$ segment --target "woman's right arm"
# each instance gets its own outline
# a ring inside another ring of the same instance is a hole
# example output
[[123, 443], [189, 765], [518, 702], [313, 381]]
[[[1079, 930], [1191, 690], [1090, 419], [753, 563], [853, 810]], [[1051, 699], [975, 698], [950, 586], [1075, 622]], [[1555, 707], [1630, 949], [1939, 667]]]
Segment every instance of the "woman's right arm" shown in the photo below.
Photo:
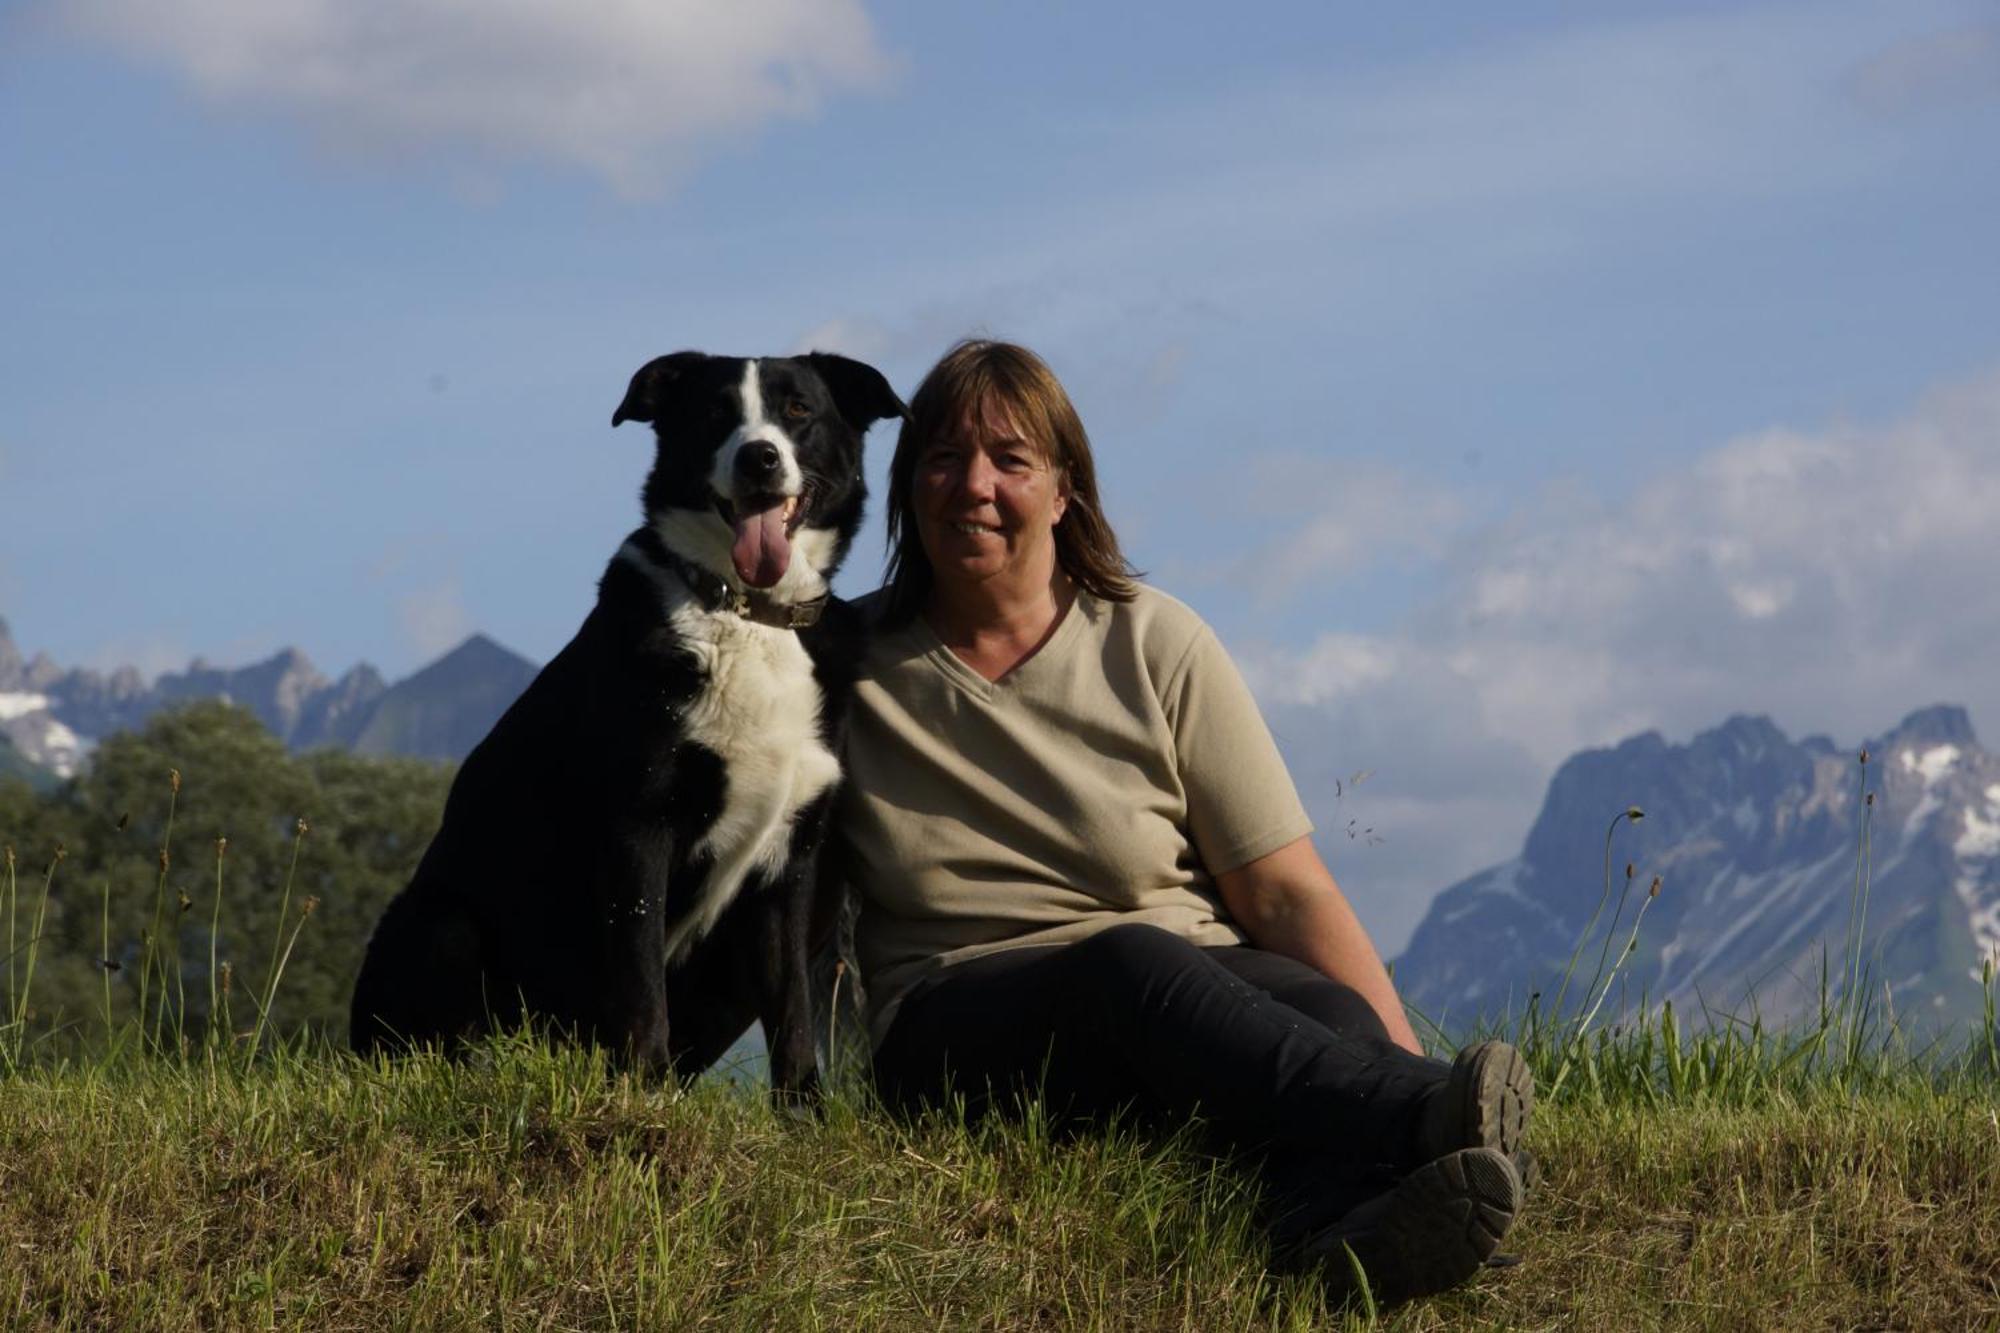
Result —
[[1229, 913], [1257, 947], [1298, 960], [1358, 993], [1374, 1009], [1394, 1043], [1418, 1055], [1424, 1053], [1377, 950], [1309, 838], [1304, 836], [1241, 867], [1215, 875], [1215, 881]]

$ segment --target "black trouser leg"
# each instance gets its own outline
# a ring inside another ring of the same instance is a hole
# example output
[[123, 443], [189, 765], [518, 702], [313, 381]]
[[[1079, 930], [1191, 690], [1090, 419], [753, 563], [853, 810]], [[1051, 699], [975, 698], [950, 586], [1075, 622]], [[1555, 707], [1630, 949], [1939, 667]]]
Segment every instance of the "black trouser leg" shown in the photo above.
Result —
[[1388, 1031], [1371, 1005], [1356, 991], [1329, 978], [1308, 965], [1286, 956], [1249, 946], [1209, 947], [1204, 952], [1245, 982], [1270, 995], [1274, 999], [1308, 1017], [1338, 1036], [1390, 1043]]
[[[1397, 1171], [1371, 1171], [1327, 1153], [1323, 1148], [1272, 1145], [1251, 1157], [1265, 1183], [1266, 1223], [1276, 1243], [1289, 1243], [1343, 1213], [1359, 1191], [1363, 1196], [1382, 1187]], [[1370, 1004], [1356, 991], [1289, 957], [1246, 946], [1208, 948], [1208, 954], [1243, 980], [1338, 1034], [1389, 1043], [1388, 1031]], [[1431, 1086], [1442, 1083], [1451, 1068], [1445, 1061], [1425, 1061], [1431, 1071]], [[1419, 1165], [1413, 1158], [1401, 1165]]]
[[[1099, 1118], [1122, 1111], [1171, 1124], [1199, 1113], [1236, 1149], [1269, 1150], [1288, 1164], [1308, 1159], [1329, 1176], [1365, 1177], [1373, 1168], [1406, 1166], [1417, 1098], [1441, 1081], [1445, 1067], [1399, 1049], [1356, 1011], [1360, 997], [1330, 981], [1315, 988], [1306, 968], [1249, 950], [1207, 951], [1156, 927], [1116, 926], [1071, 946], [1012, 950], [952, 967], [907, 997], [875, 1057], [876, 1080], [890, 1104], [907, 1107], [959, 1092], [976, 1112], [997, 1098], [1036, 1094], [1055, 1117]], [[1244, 978], [1246, 973], [1274, 985], [1341, 1026], [1329, 1026]]]

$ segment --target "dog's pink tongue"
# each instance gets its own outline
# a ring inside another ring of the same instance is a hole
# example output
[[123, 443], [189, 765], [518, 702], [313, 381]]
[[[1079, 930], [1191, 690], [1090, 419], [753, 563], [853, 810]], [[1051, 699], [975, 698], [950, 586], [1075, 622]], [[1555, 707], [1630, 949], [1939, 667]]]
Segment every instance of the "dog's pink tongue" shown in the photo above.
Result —
[[787, 571], [790, 555], [790, 544], [783, 515], [783, 503], [779, 502], [764, 510], [748, 514], [739, 514], [735, 520], [732, 560], [739, 577], [751, 587], [767, 588], [778, 582]]

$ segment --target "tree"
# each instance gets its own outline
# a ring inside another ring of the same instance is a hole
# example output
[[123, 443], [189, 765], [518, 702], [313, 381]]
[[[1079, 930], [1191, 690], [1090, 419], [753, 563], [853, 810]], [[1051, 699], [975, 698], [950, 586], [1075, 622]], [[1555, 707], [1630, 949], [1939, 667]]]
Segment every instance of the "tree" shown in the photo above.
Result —
[[[452, 768], [419, 760], [365, 758], [333, 750], [293, 756], [247, 709], [205, 700], [152, 718], [144, 730], [106, 738], [85, 774], [45, 794], [0, 781], [0, 840], [17, 848], [19, 912], [26, 915], [41, 892], [42, 872], [58, 843], [68, 852], [56, 869], [34, 980], [36, 1031], [63, 1048], [88, 1043], [142, 1016], [147, 1030], [199, 1040], [210, 1022], [210, 996], [227, 990], [230, 1021], [239, 1032], [255, 1024], [258, 1003], [296, 931], [270, 1011], [272, 1030], [286, 1034], [307, 1027], [344, 1038], [348, 996], [373, 921], [411, 875], [441, 817]], [[23, 959], [17, 955], [0, 973], [18, 979]]]

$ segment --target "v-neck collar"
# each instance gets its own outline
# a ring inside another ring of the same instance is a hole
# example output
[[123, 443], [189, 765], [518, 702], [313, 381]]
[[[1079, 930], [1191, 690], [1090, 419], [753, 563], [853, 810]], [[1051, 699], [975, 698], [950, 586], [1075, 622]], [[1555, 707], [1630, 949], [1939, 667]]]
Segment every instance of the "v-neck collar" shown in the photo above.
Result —
[[925, 649], [925, 656], [949, 679], [966, 692], [987, 701], [1018, 688], [1024, 679], [1031, 681], [1044, 664], [1057, 660], [1080, 632], [1079, 626], [1089, 617], [1089, 611], [1082, 605], [1090, 594], [1079, 587], [1054, 630], [1042, 644], [997, 680], [990, 681], [956, 655], [920, 613], [914, 617], [916, 630]]

